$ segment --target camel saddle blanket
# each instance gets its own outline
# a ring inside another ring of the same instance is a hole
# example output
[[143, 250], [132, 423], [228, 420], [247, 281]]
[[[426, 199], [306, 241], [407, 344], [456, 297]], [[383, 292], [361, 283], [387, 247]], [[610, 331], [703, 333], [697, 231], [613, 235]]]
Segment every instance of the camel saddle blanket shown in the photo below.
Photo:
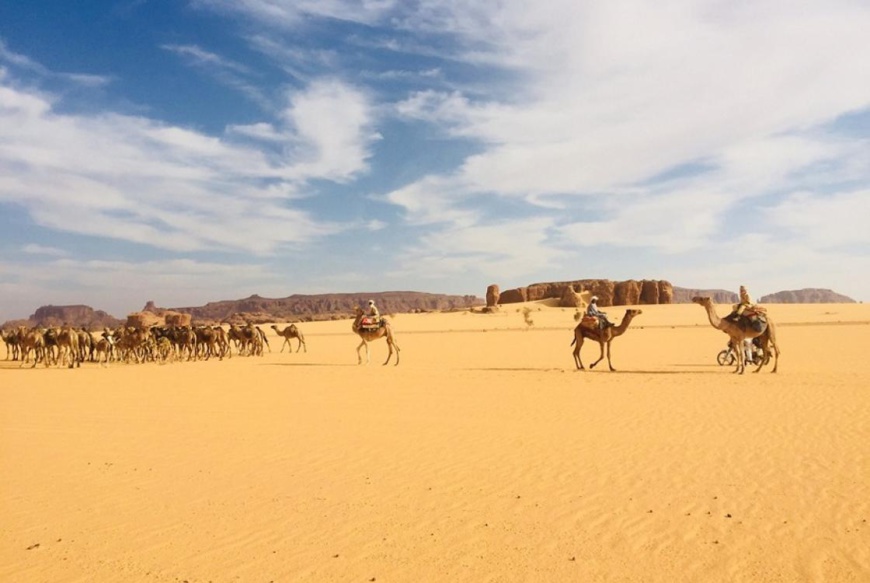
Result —
[[741, 317], [741, 319], [757, 332], [763, 332], [767, 324], [767, 314], [754, 308], [746, 310]]
[[601, 321], [597, 317], [593, 316], [584, 315], [581, 320], [580, 325], [585, 328], [594, 329], [601, 329]]
[[366, 331], [375, 331], [384, 325], [384, 319], [382, 318], [378, 320], [370, 317], [363, 317], [360, 323], [360, 329]]

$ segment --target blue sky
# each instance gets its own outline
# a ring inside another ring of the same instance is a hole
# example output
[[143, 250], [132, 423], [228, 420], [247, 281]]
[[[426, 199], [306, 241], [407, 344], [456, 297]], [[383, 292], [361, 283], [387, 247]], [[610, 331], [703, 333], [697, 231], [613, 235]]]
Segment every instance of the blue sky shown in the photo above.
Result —
[[824, 286], [862, 301], [870, 300], [870, 59], [870, 4], [862, 0], [738, 1], [545, 0], [484, 2], [453, 0], [140, 0], [89, 2], [3, 0], [0, 11], [0, 320], [25, 317], [42, 305], [86, 304], [121, 317], [151, 301], [170, 308], [259, 294], [268, 298], [310, 293], [408, 290], [483, 296], [488, 283], [505, 289], [535, 282], [586, 278], [665, 279], [680, 287], [735, 289], [744, 283], [756, 297], [781, 290]]

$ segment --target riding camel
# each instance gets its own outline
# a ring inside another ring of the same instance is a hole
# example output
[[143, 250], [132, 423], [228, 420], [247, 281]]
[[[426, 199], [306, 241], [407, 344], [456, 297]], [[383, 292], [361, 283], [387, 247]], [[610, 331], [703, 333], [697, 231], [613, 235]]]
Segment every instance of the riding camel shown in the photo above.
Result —
[[641, 314], [643, 310], [637, 309], [627, 309], [621, 323], [617, 326], [598, 327], [597, 320], [591, 327], [582, 321], [574, 328], [573, 353], [574, 359], [578, 370], [585, 370], [580, 358], [580, 350], [586, 338], [598, 342], [600, 347], [600, 357], [588, 367], [593, 368], [605, 357], [605, 348], [610, 371], [615, 371], [611, 361], [611, 343], [613, 339], [623, 334], [628, 328], [633, 318]]
[[297, 338], [298, 342], [296, 353], [299, 351], [300, 347], [304, 348], [304, 352], [307, 352], [307, 347], [303, 335], [294, 324], [285, 327], [284, 330], [280, 330], [277, 325], [271, 325], [271, 328], [273, 328], [279, 336], [284, 338], [284, 342], [282, 345], [280, 352], [283, 352], [284, 346], [287, 345], [292, 353], [292, 346], [290, 342], [290, 338]]
[[387, 365], [391, 358], [395, 347], [396, 360], [395, 365], [399, 365], [399, 354], [400, 348], [394, 339], [390, 323], [383, 318], [377, 327], [363, 325], [363, 320], [365, 316], [365, 312], [361, 307], [357, 306], [356, 311], [356, 316], [352, 325], [353, 332], [360, 336], [362, 340], [361, 344], [357, 347], [358, 363], [362, 365], [362, 358], [360, 352], [361, 348], [365, 345], [366, 353], [366, 364], [370, 364], [370, 352], [368, 343], [383, 337], [385, 338], [388, 346], [389, 352], [386, 361], [382, 364]]
[[755, 329], [746, 317], [741, 317], [736, 321], [726, 318], [720, 318], [716, 312], [711, 297], [693, 297], [692, 301], [704, 307], [711, 325], [729, 336], [734, 347], [740, 347], [735, 351], [737, 358], [737, 365], [734, 372], [742, 375], [745, 370], [745, 363], [744, 340], [758, 338], [764, 354], [758, 366], [753, 372], [759, 372], [769, 361], [772, 352], [774, 359], [773, 373], [777, 372], [778, 359], [780, 352], [776, 341], [775, 328], [773, 321], [768, 316], [761, 331]]

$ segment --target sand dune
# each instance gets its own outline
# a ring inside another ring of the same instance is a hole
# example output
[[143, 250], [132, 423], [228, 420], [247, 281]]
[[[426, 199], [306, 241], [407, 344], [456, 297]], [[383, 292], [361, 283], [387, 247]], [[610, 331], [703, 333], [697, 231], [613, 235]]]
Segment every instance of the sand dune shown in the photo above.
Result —
[[[238, 357], [222, 361], [30, 370], [0, 362], [0, 580], [11, 583], [58, 582], [607, 581], [870, 581], [870, 308], [864, 305], [770, 305], [782, 348], [779, 373], [734, 375], [714, 360], [728, 339], [710, 326], [697, 305], [646, 306], [627, 333], [613, 342], [613, 364], [618, 370], [575, 371], [571, 351], [573, 310], [531, 304], [510, 306], [498, 314], [398, 314], [392, 319], [402, 356], [401, 365], [382, 367], [386, 343], [372, 344], [372, 365], [359, 367], [349, 321], [300, 324], [309, 352], [278, 353], [282, 341], [265, 325], [273, 351], [260, 358]], [[598, 347], [587, 341], [582, 356], [587, 364], [597, 357]], [[521, 308], [529, 307], [533, 326], [524, 324]], [[624, 308], [612, 307], [608, 314], [620, 321]]]

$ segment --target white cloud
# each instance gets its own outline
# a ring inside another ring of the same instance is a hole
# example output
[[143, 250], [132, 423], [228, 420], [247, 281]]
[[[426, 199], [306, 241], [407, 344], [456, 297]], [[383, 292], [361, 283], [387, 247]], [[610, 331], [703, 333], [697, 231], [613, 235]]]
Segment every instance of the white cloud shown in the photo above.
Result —
[[233, 142], [230, 138], [217, 137], [143, 118], [112, 114], [84, 116], [56, 113], [53, 103], [43, 96], [2, 84], [0, 91], [0, 201], [21, 204], [40, 225], [67, 232], [116, 238], [175, 251], [236, 249], [269, 254], [284, 245], [306, 242], [346, 228], [287, 205], [309, 180], [345, 181], [366, 170], [370, 144], [378, 137], [372, 133], [373, 119], [369, 102], [361, 92], [332, 79], [291, 94], [283, 126], [266, 135], [265, 124], [252, 126], [275, 141], [280, 136], [285, 147], [282, 155]]
[[299, 164], [309, 176], [340, 181], [347, 180], [367, 168], [366, 161], [369, 156], [368, 146], [379, 137], [371, 131], [374, 119], [372, 110], [367, 97], [358, 90], [336, 80], [321, 80], [312, 84], [303, 92], [294, 93], [283, 116], [294, 132], [298, 146], [296, 153], [303, 160]]
[[805, 192], [792, 193], [783, 200], [765, 212], [769, 224], [783, 229], [794, 239], [819, 250], [856, 248], [865, 251], [870, 250], [870, 231], [867, 227], [867, 218], [870, 213], [870, 189], [863, 189], [837, 193], [827, 196], [820, 196]]
[[33, 243], [22, 245], [21, 250], [23, 253], [37, 255], [43, 255], [57, 257], [69, 256], [69, 252], [60, 248], [47, 246]]
[[509, 274], [513, 278], [526, 276], [542, 270], [551, 269], [557, 266], [561, 255], [548, 241], [553, 221], [547, 218], [532, 218], [518, 220], [502, 221], [484, 226], [450, 227], [428, 233], [420, 237], [419, 242], [406, 250], [399, 258], [399, 266], [391, 275], [411, 276], [415, 279], [434, 280], [472, 274], [489, 279], [502, 278]]

